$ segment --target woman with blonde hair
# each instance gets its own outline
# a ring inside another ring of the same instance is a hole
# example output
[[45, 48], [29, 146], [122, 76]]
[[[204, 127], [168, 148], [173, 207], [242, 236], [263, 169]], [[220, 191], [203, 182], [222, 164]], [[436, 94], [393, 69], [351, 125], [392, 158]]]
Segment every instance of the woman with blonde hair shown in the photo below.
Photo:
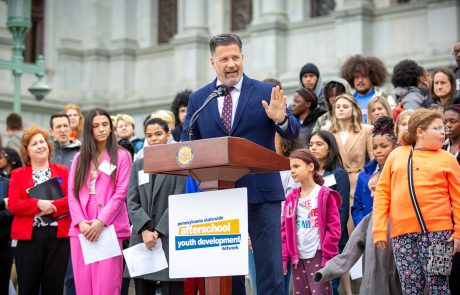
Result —
[[363, 123], [363, 118], [361, 110], [355, 98], [347, 93], [337, 96], [335, 105], [333, 111], [331, 126], [323, 129], [332, 133], [336, 140], [339, 148], [339, 152], [343, 163], [343, 168], [347, 171], [350, 182], [350, 198], [353, 198], [358, 175], [364, 168], [366, 161], [366, 156], [373, 160], [372, 131], [372, 126]]
[[401, 112], [396, 120], [395, 125], [395, 134], [398, 140], [398, 144], [400, 144], [400, 136], [403, 132], [408, 130], [408, 122], [411, 116], [414, 112], [413, 110], [405, 110]]
[[[174, 115], [171, 111], [165, 110], [159, 110], [154, 112], [150, 115], [150, 119], [157, 118], [161, 119], [167, 122], [169, 129], [169, 130], [173, 130], [175, 127], [175, 119]], [[169, 144], [169, 140], [173, 138], [171, 137], [169, 137], [168, 142]]]
[[368, 124], [370, 125], [374, 125], [377, 120], [382, 117], [390, 117], [391, 119], [391, 109], [386, 98], [382, 96], [374, 96], [373, 98], [369, 100], [368, 105], [367, 111], [368, 117]]
[[391, 236], [396, 264], [402, 288], [404, 294], [422, 294], [427, 286], [430, 294], [449, 294], [448, 276], [428, 267], [429, 258], [434, 258], [429, 252], [429, 247], [434, 244], [441, 246], [442, 241], [452, 241], [453, 250], [435, 251], [438, 255], [442, 253], [443, 265], [447, 268], [449, 257], [460, 250], [460, 178], [460, 167], [452, 154], [442, 149], [445, 139], [447, 128], [444, 124], [443, 117], [440, 113], [422, 108], [415, 111], [409, 120], [408, 130], [403, 133], [401, 139], [403, 145], [397, 148], [389, 155], [382, 172], [375, 194], [373, 212], [374, 223], [373, 228], [374, 244], [382, 249], [387, 246], [388, 223], [391, 222]]
[[83, 125], [84, 121], [84, 117], [80, 109], [76, 104], [70, 103], [65, 106], [64, 110], [64, 114], [65, 112], [69, 118], [71, 130], [70, 138], [75, 141], [75, 140], [83, 138], [82, 137]]

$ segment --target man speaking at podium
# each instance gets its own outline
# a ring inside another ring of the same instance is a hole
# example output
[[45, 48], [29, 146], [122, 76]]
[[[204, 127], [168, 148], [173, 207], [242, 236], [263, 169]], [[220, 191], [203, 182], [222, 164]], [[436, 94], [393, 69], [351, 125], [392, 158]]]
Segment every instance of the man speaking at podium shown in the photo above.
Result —
[[[211, 38], [209, 43], [211, 55], [211, 64], [216, 73], [217, 78], [209, 84], [192, 93], [190, 97], [183, 131], [181, 137], [181, 141], [189, 141], [189, 128], [190, 120], [195, 111], [200, 108], [209, 96], [222, 84], [230, 88], [230, 94], [212, 99], [192, 125], [192, 139], [202, 139], [229, 136], [244, 138], [273, 151], [275, 131], [285, 138], [296, 138], [299, 134], [299, 123], [292, 113], [286, 107], [286, 96], [278, 87], [252, 79], [243, 74], [243, 65], [242, 42], [236, 34], [221, 34]], [[279, 172], [254, 175], [246, 175], [236, 182], [236, 187], [246, 187], [248, 191], [248, 212], [249, 232], [254, 252], [256, 269], [258, 293], [266, 295], [271, 294], [284, 294], [284, 286], [282, 264], [280, 223], [281, 203], [285, 198]], [[244, 277], [233, 277], [232, 284], [232, 294], [245, 295]]]

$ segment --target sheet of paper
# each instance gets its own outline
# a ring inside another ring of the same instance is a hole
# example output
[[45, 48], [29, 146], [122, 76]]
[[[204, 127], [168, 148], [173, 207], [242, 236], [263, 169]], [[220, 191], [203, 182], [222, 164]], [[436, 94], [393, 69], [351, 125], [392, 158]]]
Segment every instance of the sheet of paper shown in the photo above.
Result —
[[106, 160], [104, 160], [101, 164], [98, 169], [107, 175], [111, 175], [114, 170], [116, 169], [116, 165], [114, 165], [110, 163]]
[[149, 183], [150, 179], [150, 178], [149, 174], [144, 172], [144, 170], [142, 170], [138, 172], [138, 186], [140, 186], [144, 184]]
[[350, 270], [350, 275], [352, 280], [358, 279], [363, 277], [362, 266], [363, 262], [362, 259], [363, 257], [361, 256], [360, 258]]
[[123, 254], [131, 277], [135, 277], [151, 273], [157, 272], [168, 267], [168, 265], [165, 254], [162, 248], [162, 244], [159, 238], [155, 246], [152, 250], [149, 250], [143, 242], [127, 249], [123, 250]]
[[79, 234], [80, 241], [85, 264], [88, 264], [100, 261], [117, 256], [122, 255], [120, 245], [117, 238], [113, 224], [110, 226], [104, 228], [96, 242], [92, 242], [86, 239], [83, 234]]

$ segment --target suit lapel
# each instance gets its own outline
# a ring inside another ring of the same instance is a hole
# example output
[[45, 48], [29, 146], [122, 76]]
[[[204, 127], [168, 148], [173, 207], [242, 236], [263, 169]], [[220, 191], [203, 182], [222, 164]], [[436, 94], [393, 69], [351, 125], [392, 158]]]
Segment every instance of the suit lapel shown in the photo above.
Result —
[[149, 199], [150, 199], [150, 202], [149, 213], [153, 213], [153, 207], [154, 201], [159, 190], [160, 190], [161, 186], [165, 179], [165, 175], [159, 174], [157, 174], [155, 178], [153, 189], [152, 193]]
[[[32, 174], [32, 166], [26, 166], [24, 170], [24, 177], [25, 185], [24, 189], [26, 190], [32, 188], [34, 185]], [[27, 194], [28, 196], [28, 193]]]
[[[227, 133], [227, 132], [222, 122], [222, 120], [219, 114], [217, 98], [215, 98], [210, 102], [206, 108], [209, 108], [210, 110], [211, 115], [216, 122], [220, 129], [225, 133]], [[215, 80], [209, 84], [208, 85], [208, 97], [216, 88], [217, 79], [213, 79]], [[205, 98], [202, 100], [203, 104], [207, 97]], [[196, 107], [198, 108], [197, 109], [201, 107], [201, 105], [200, 105]]]
[[251, 96], [253, 89], [252, 80], [245, 75], [243, 75], [242, 80], [243, 78], [243, 81], [240, 94], [236, 111], [235, 116], [233, 121], [231, 133], [234, 131], [238, 124], [241, 118], [245, 108]]

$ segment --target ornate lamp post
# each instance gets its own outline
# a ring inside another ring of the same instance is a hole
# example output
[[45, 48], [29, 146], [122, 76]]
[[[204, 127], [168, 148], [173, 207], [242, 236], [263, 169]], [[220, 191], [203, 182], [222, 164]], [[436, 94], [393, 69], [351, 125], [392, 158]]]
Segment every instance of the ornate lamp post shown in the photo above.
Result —
[[7, 26], [13, 37], [13, 59], [10, 61], [0, 59], [0, 69], [12, 70], [14, 77], [14, 96], [13, 111], [17, 113], [21, 113], [21, 77], [23, 73], [28, 73], [35, 74], [39, 80], [30, 87], [29, 90], [39, 101], [43, 99], [45, 95], [51, 91], [51, 88], [42, 81], [45, 74], [44, 60], [43, 56], [39, 56], [35, 64], [28, 63], [24, 63], [23, 52], [25, 48], [24, 43], [25, 36], [31, 26], [31, 0], [8, 0], [8, 15]]

